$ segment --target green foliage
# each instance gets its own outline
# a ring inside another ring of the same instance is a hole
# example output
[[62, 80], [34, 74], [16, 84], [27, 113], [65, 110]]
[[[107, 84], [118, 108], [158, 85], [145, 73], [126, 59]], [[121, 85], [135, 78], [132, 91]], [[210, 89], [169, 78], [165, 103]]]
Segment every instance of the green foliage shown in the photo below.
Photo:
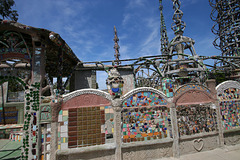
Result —
[[219, 84], [229, 79], [229, 75], [230, 77], [229, 73], [219, 72], [215, 72], [214, 74], [215, 80], [216, 78], [216, 83]]
[[2, 19], [6, 19], [4, 18], [9, 19], [15, 21], [19, 20], [18, 19], [18, 15], [17, 11], [12, 9], [12, 8], [15, 4], [14, 0], [0, 0], [0, 14], [2, 17]]
[[14, 80], [11, 79], [7, 82], [9, 82], [8, 85], [8, 92], [17, 92], [25, 90], [24, 89], [22, 85], [18, 82]]

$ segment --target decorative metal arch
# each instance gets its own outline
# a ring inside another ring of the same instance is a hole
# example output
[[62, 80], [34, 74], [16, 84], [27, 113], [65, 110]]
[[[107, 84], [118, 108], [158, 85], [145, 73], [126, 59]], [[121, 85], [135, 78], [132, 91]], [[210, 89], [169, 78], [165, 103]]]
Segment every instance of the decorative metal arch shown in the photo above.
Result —
[[149, 87], [139, 87], [141, 88], [137, 88], [129, 92], [123, 96], [122, 97], [122, 102], [123, 102], [132, 96], [140, 92], [151, 92], [159, 95], [164, 99], [168, 102], [166, 103], [171, 103], [172, 101], [172, 99], [167, 97], [163, 92], [153, 88]]
[[[29, 48], [23, 37], [21, 33], [8, 31], [5, 31], [1, 37], [0, 35], [0, 44], [2, 47], [0, 53], [0, 60], [6, 60], [14, 58], [20, 59], [24, 61], [30, 62], [31, 58], [31, 54], [30, 53]], [[9, 54], [6, 54], [7, 53]]]
[[220, 94], [224, 92], [224, 90], [228, 89], [229, 88], [233, 88], [240, 89], [240, 83], [236, 81], [230, 80], [223, 82], [216, 87], [217, 94]]

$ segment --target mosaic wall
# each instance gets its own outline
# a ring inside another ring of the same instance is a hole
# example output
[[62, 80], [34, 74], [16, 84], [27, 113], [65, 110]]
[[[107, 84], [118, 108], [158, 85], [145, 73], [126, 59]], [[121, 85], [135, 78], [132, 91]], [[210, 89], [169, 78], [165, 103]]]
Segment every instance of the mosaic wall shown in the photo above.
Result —
[[143, 141], [171, 137], [171, 128], [170, 109], [166, 107], [167, 102], [160, 96], [154, 93], [150, 92], [140, 92], [127, 99], [123, 104], [122, 119], [122, 130], [123, 142], [127, 143], [137, 141]]
[[173, 97], [174, 89], [175, 89], [171, 79], [164, 79], [162, 82], [162, 89], [164, 94], [168, 97]]
[[95, 145], [105, 144], [105, 116], [104, 107], [83, 107], [79, 108], [69, 109], [69, 113], [68, 134], [69, 138], [68, 145], [69, 148], [73, 148], [90, 146]]
[[113, 110], [111, 106], [107, 106], [103, 107], [84, 107], [66, 110], [60, 110], [58, 118], [59, 125], [58, 132], [58, 149], [62, 149], [82, 147], [97, 145], [108, 143], [112, 143], [113, 139], [114, 127], [114, 117]]
[[22, 142], [22, 129], [18, 130], [20, 129], [11, 129], [14, 130], [10, 132], [9, 138], [11, 141], [15, 141]]
[[[5, 116], [5, 123], [8, 124], [17, 124], [18, 122], [18, 109], [17, 111], [16, 107], [5, 107], [4, 109], [5, 113], [4, 111]], [[4, 124], [3, 111], [3, 110], [0, 109], [0, 125], [3, 125]]]
[[123, 107], [135, 107], [152, 106], [156, 106], [165, 105], [163, 106], [167, 105], [167, 101], [165, 100], [160, 96], [154, 93], [150, 92], [140, 92], [136, 94], [129, 98], [123, 102]]
[[177, 106], [177, 116], [179, 131], [180, 136], [187, 135], [191, 135], [199, 133], [216, 131], [217, 129], [217, 118], [216, 111], [208, 106], [195, 106], [191, 107], [185, 106]]
[[41, 153], [42, 151], [40, 158], [42, 160], [46, 160], [50, 159], [50, 149], [51, 133], [51, 124], [42, 124], [41, 127], [41, 134], [42, 132], [41, 141]]
[[218, 95], [219, 98], [221, 102], [220, 103], [221, 112], [222, 118], [222, 125], [224, 129], [225, 130], [229, 130], [237, 128], [239, 128], [240, 120], [240, 100], [239, 102], [240, 94], [240, 90], [234, 88], [225, 89], [223, 93]]
[[169, 114], [170, 109], [166, 107], [152, 107], [150, 108], [144, 107], [140, 108], [133, 108], [123, 109], [122, 114], [122, 124], [123, 142], [145, 141], [147, 140], [160, 139], [164, 138], [171, 137], [172, 137], [171, 132], [171, 125], [170, 112]]
[[67, 149], [68, 147], [68, 110], [61, 110], [59, 113], [58, 120], [59, 124], [58, 131], [58, 149]]
[[7, 125], [0, 125], [0, 139], [5, 139], [9, 138], [12, 141], [20, 141], [18, 142], [22, 141], [22, 137], [23, 125], [21, 124], [11, 124]]
[[239, 128], [240, 124], [240, 101], [223, 101], [225, 102], [220, 102], [221, 109], [222, 121], [222, 125], [224, 129], [224, 130], [228, 130], [232, 129]]
[[225, 90], [224, 91], [223, 93], [218, 95], [218, 98], [222, 101], [227, 100], [240, 99], [240, 90], [234, 88], [230, 88]]
[[112, 138], [113, 138], [114, 128], [114, 112], [111, 106], [107, 106], [103, 107], [105, 108], [105, 127], [106, 143], [110, 142], [108, 143], [110, 143]]

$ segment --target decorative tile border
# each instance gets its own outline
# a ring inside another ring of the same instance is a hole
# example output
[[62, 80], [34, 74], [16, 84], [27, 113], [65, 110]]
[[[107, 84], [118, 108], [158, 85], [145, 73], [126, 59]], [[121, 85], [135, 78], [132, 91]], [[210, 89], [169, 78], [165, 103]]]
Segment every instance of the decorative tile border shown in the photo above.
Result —
[[189, 90], [193, 90], [192, 89], [203, 91], [209, 94], [211, 94], [210, 90], [204, 86], [199, 84], [187, 84], [182, 86], [181, 86], [175, 91], [174, 96], [175, 97], [176, 97]]
[[123, 102], [123, 107], [138, 107], [155, 106], [165, 106], [167, 105], [167, 101], [164, 99], [159, 95], [155, 93], [151, 92], [139, 92], [135, 94], [130, 97], [124, 101]]

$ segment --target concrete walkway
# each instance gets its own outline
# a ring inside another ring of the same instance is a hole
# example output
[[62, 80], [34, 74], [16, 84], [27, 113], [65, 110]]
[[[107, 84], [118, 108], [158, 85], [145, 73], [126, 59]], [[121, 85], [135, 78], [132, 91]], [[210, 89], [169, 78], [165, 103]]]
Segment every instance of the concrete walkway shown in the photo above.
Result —
[[201, 152], [197, 153], [184, 155], [180, 156], [180, 158], [175, 158], [171, 157], [159, 159], [160, 160], [240, 160], [240, 144], [233, 146], [225, 146], [221, 148], [213, 149], [215, 150]]

